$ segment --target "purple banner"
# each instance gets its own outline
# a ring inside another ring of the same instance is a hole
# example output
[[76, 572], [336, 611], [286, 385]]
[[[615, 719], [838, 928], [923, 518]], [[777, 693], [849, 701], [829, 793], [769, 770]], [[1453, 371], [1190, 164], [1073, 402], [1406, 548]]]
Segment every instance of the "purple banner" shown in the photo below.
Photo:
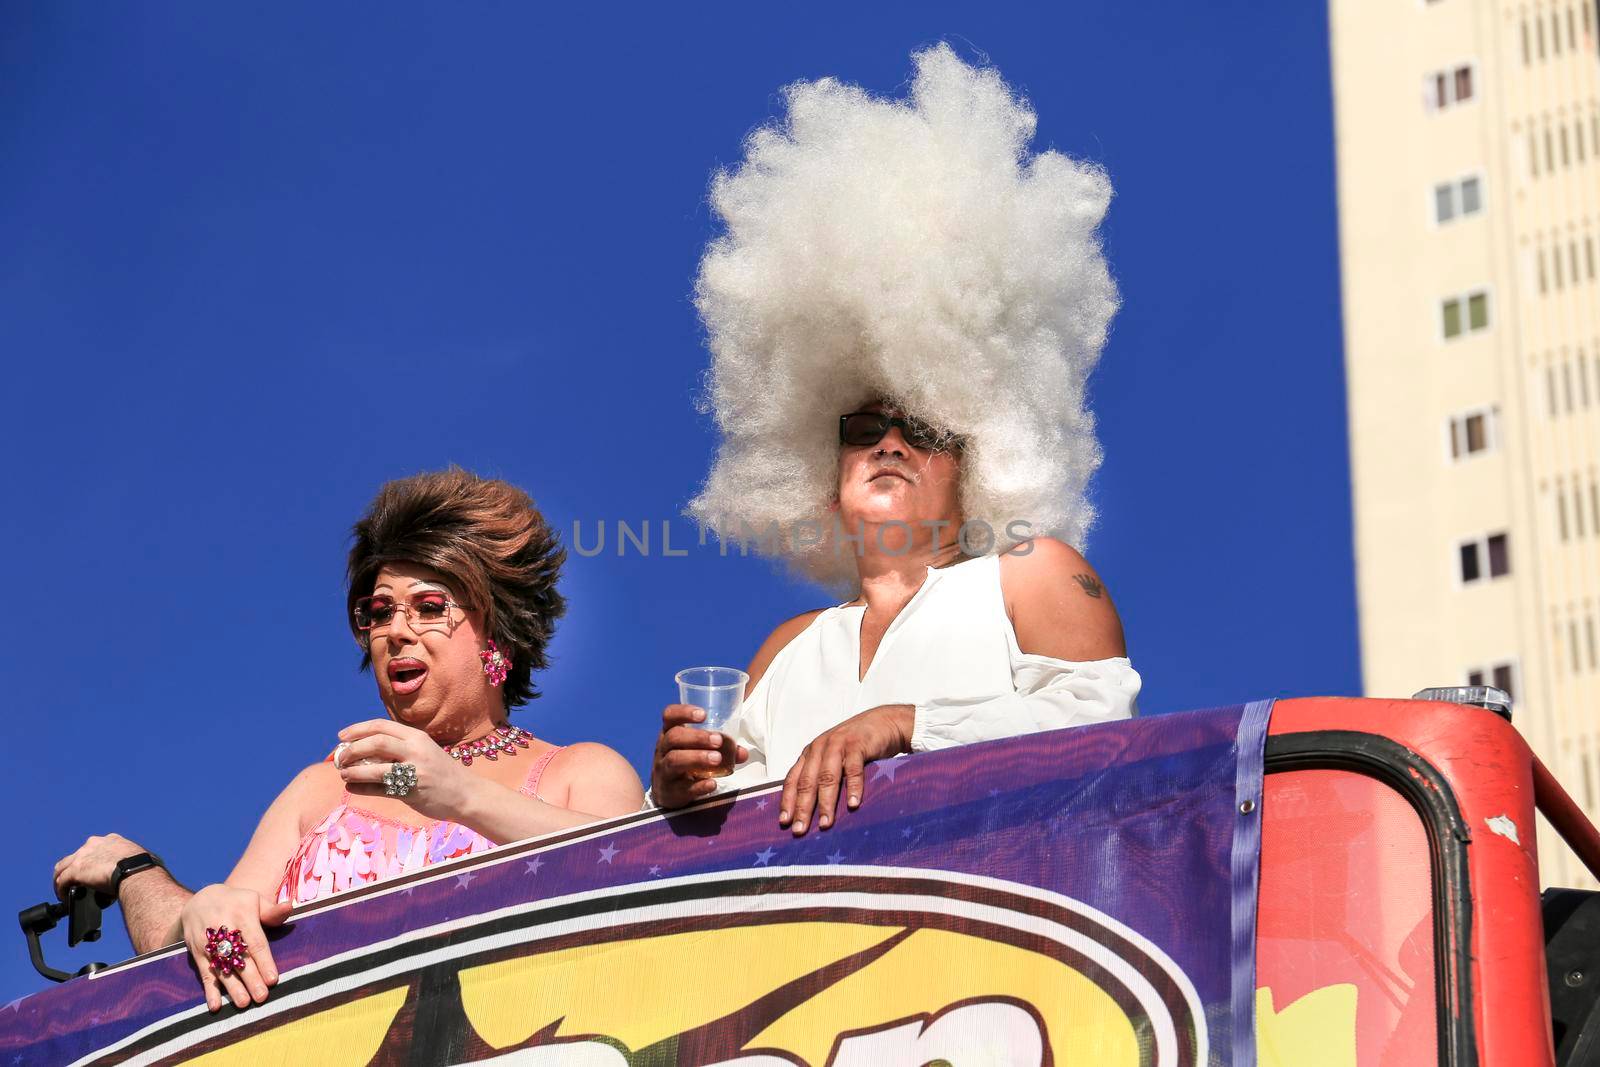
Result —
[[829, 1065], [947, 1062], [1189, 1065], [1254, 1063], [1252, 1009], [1262, 753], [1269, 703], [1064, 730], [872, 764], [862, 808], [799, 840], [776, 825], [777, 786], [761, 787], [672, 815], [642, 814], [513, 845], [302, 907], [272, 944], [283, 977], [265, 1005], [208, 1014], [186, 954], [169, 949], [45, 991], [0, 1009], [0, 1064], [167, 1063], [214, 1053], [213, 1062], [325, 1062]]

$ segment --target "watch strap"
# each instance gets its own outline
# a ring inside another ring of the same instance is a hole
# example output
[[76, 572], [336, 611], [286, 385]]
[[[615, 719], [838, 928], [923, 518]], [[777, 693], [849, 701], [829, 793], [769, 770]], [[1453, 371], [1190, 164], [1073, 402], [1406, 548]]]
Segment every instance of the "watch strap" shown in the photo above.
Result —
[[163, 861], [153, 853], [146, 851], [121, 859], [114, 867], [109, 889], [110, 894], [113, 898], [117, 897], [122, 881], [131, 875], [153, 868], [165, 868]]

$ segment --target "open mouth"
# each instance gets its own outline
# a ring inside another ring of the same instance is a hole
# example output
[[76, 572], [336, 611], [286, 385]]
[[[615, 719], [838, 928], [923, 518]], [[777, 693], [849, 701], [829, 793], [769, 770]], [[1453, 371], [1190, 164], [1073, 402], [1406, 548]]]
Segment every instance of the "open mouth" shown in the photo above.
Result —
[[388, 676], [391, 682], [391, 690], [397, 695], [406, 695], [414, 692], [422, 685], [427, 673], [427, 668], [419, 661], [412, 659], [399, 659], [390, 662], [387, 667]]

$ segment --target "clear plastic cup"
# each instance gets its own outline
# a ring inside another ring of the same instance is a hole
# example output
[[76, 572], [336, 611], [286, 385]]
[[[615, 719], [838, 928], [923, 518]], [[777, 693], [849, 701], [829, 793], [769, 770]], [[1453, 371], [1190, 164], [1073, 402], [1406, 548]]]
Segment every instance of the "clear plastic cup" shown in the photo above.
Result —
[[[727, 723], [743, 701], [749, 677], [744, 671], [728, 667], [709, 666], [688, 668], [674, 675], [679, 687], [680, 703], [695, 706], [704, 710], [705, 718], [702, 722], [689, 724], [696, 728], [711, 731], [723, 731]], [[724, 732], [720, 749], [722, 759], [718, 765], [704, 773], [705, 777], [720, 777], [732, 773], [736, 763], [736, 747], [733, 739]]]

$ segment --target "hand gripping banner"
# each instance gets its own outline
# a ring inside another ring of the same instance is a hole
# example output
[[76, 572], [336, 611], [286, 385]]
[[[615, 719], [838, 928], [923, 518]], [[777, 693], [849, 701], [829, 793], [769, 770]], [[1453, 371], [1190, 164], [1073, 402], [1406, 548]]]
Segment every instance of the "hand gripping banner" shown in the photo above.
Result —
[[1270, 702], [1076, 728], [872, 764], [862, 807], [798, 840], [776, 824], [778, 786], [759, 787], [671, 815], [646, 813], [483, 853], [306, 906], [273, 941], [282, 979], [264, 1006], [208, 1014], [186, 954], [169, 949], [24, 999], [0, 1012], [0, 1062], [114, 1064], [496, 1063], [506, 1065], [738, 1064], [742, 1067], [967, 1064], [1187, 1067], [1254, 1064], [1254, 968], [1263, 748]]

